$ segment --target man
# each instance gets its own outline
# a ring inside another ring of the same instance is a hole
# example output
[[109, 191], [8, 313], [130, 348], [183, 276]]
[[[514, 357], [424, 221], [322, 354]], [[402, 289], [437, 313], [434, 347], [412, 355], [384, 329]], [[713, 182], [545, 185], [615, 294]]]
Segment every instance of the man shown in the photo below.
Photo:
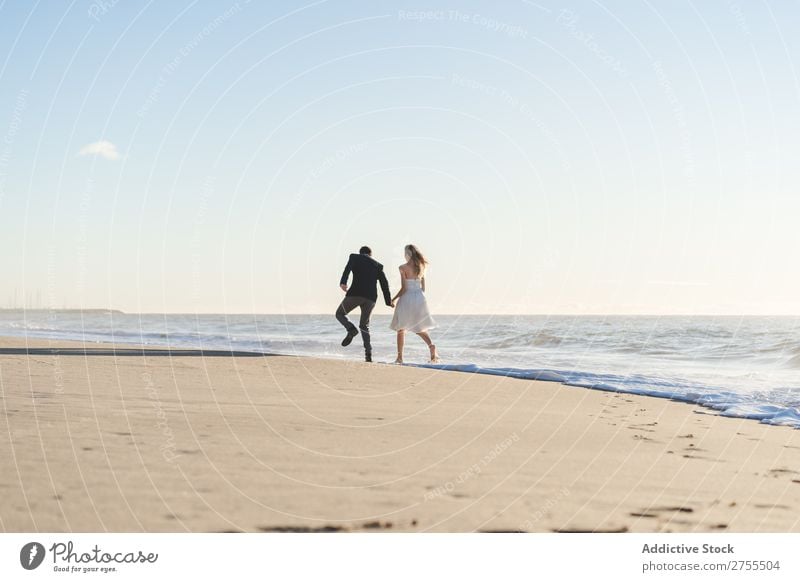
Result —
[[[377, 283], [380, 283], [386, 306], [392, 307], [391, 295], [386, 277], [383, 271], [383, 265], [372, 259], [370, 247], [362, 246], [358, 254], [351, 254], [340, 281], [340, 288], [347, 293], [335, 313], [336, 319], [347, 329], [347, 334], [341, 344], [348, 347], [360, 329], [365, 351], [365, 358], [367, 362], [372, 362], [372, 350], [370, 341], [369, 324], [371, 313], [375, 306], [377, 298]], [[360, 318], [358, 330], [346, 315], [356, 307], [360, 307]], [[353, 275], [352, 285], [348, 288], [347, 283], [351, 271]]]

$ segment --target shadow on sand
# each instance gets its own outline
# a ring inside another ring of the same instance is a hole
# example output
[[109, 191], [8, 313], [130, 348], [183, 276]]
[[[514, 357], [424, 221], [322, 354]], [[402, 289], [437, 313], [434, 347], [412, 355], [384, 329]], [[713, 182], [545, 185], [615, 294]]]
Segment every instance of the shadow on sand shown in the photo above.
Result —
[[112, 356], [117, 357], [126, 356], [141, 357], [145, 356], [150, 357], [266, 357], [274, 354], [253, 352], [220, 350], [185, 349], [113, 348], [0, 348], [0, 356], [7, 355], [96, 356]]

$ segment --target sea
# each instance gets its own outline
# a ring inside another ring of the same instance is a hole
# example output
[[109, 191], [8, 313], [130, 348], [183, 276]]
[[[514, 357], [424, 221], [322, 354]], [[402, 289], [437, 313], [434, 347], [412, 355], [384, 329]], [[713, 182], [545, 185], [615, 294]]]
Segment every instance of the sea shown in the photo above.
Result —
[[[800, 317], [772, 316], [582, 316], [548, 315], [441, 315], [436, 318], [438, 327], [431, 331], [441, 357], [441, 364], [427, 364], [427, 350], [420, 338], [408, 333], [405, 360], [408, 364], [457, 371], [551, 381], [584, 388], [666, 398], [700, 405], [726, 416], [753, 419], [763, 423], [800, 428]], [[339, 346], [345, 332], [332, 315], [134, 314], [103, 310], [1, 310], [0, 335], [26, 338], [126, 343], [156, 346], [244, 351], [350, 360], [364, 359], [359, 336], [347, 349]], [[389, 328], [390, 315], [373, 315], [371, 326], [375, 362], [391, 363], [395, 360], [395, 335]]]

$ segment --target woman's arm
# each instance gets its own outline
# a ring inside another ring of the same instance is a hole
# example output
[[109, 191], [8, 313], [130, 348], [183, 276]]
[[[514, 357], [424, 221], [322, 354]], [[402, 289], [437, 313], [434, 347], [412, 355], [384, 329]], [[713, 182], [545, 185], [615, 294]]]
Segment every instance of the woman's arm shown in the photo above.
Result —
[[400, 289], [396, 295], [392, 298], [392, 304], [397, 299], [405, 293], [406, 287], [405, 279], [402, 267], [400, 269], [399, 267], [401, 283], [400, 288]]

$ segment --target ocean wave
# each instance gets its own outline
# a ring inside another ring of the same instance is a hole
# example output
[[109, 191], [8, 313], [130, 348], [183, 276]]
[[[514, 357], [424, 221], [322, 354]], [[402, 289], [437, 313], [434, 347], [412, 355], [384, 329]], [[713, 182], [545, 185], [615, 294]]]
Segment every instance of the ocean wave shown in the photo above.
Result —
[[776, 341], [758, 350], [760, 351], [772, 353], [783, 353], [788, 352], [800, 355], [800, 343], [794, 338], [788, 338]]
[[800, 428], [800, 411], [796, 408], [782, 406], [770, 404], [750, 404], [744, 403], [730, 406], [721, 411], [721, 416], [759, 420], [761, 422], [766, 424], [791, 427], [792, 428]]
[[[415, 367], [509, 377], [520, 379], [556, 382], [575, 387], [662, 398], [699, 405], [720, 412], [721, 416], [751, 419], [767, 424], [800, 428], [800, 409], [791, 405], [752, 401], [752, 396], [700, 384], [692, 384], [680, 380], [633, 375], [628, 376], [559, 370], [491, 367], [484, 367], [473, 364], [420, 364]], [[780, 396], [773, 392], [772, 397], [786, 398], [788, 392], [782, 392]], [[797, 389], [791, 388], [788, 393], [794, 393]]]
[[560, 347], [566, 340], [562, 337], [542, 332], [535, 333], [518, 333], [510, 337], [504, 337], [480, 343], [480, 347], [487, 349], [501, 350], [510, 348], [533, 347]]

